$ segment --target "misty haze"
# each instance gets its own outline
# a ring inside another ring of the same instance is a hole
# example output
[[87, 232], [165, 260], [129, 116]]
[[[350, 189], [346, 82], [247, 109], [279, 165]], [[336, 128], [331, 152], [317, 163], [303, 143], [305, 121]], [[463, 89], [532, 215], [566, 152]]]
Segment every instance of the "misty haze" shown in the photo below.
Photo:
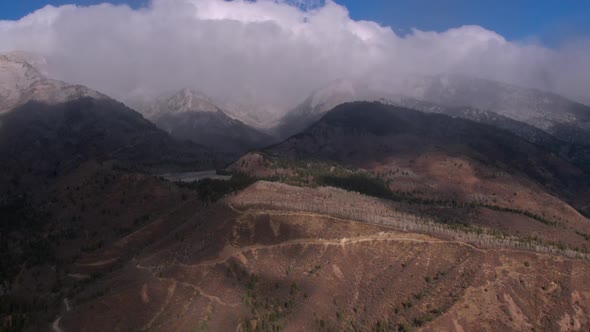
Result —
[[590, 11], [590, 5], [581, 1], [499, 1], [223, 0], [35, 0], [0, 2], [0, 331], [590, 331]]

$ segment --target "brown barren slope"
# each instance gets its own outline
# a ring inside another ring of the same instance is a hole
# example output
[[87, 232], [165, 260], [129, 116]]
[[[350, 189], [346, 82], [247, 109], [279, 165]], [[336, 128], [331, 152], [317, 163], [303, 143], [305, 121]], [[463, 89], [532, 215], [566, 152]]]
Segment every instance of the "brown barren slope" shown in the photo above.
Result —
[[[271, 206], [268, 193], [293, 197], [292, 203], [315, 201], [326, 206], [341, 204], [344, 211], [352, 211], [355, 203], [378, 212], [385, 205], [379, 200], [330, 188], [310, 189], [271, 183], [259, 182], [223, 203], [211, 205], [149, 246], [138, 256], [90, 286], [84, 293], [100, 294], [85, 300], [82, 295], [70, 300], [74, 308], [70, 311], [63, 310], [59, 327], [65, 331], [145, 330], [164, 331], [240, 331], [281, 329], [287, 331], [383, 331], [415, 328], [433, 331], [504, 330], [583, 331], [590, 329], [590, 278], [590, 263], [585, 260], [535, 252], [475, 245], [451, 238], [453, 234], [429, 235], [406, 231], [392, 227], [330, 216], [310, 210]], [[390, 212], [402, 223], [412, 224], [411, 216], [398, 212]]]

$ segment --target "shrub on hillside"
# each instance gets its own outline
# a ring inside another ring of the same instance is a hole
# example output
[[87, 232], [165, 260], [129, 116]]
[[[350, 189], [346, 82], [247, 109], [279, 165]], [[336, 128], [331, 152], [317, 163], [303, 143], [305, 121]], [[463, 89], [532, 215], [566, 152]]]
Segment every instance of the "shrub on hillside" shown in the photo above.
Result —
[[399, 200], [399, 197], [393, 192], [389, 188], [381, 179], [373, 178], [363, 174], [352, 174], [347, 176], [323, 176], [318, 179], [319, 184], [325, 186], [330, 186], [356, 192], [370, 196], [395, 200]]
[[186, 187], [197, 191], [201, 199], [208, 202], [215, 202], [222, 198], [226, 195], [243, 189], [254, 183], [257, 180], [244, 174], [234, 174], [229, 180], [209, 179], [205, 179], [189, 183], [179, 183], [180, 186]]

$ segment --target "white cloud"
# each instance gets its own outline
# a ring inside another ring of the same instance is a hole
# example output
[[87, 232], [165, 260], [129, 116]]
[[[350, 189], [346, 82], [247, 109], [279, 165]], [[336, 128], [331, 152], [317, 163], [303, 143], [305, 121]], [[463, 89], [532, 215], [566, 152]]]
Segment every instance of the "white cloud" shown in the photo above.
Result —
[[286, 108], [298, 102], [314, 89], [338, 78], [372, 79], [387, 82], [411, 74], [461, 73], [550, 90], [590, 101], [590, 43], [570, 45], [556, 51], [539, 45], [511, 42], [496, 33], [477, 26], [463, 26], [443, 32], [414, 31], [401, 38], [391, 29], [372, 22], [352, 20], [346, 8], [331, 1], [322, 2], [261, 0], [257, 2], [209, 0], [153, 0], [148, 7], [135, 10], [126, 6], [102, 5], [87, 7], [67, 6], [57, 7], [47, 6], [17, 21], [0, 21], [0, 51], [21, 50], [43, 54], [49, 57], [48, 71], [55, 77], [75, 83], [81, 83], [122, 99], [134, 94], [154, 94], [187, 87], [200, 89], [216, 98], [252, 99]]

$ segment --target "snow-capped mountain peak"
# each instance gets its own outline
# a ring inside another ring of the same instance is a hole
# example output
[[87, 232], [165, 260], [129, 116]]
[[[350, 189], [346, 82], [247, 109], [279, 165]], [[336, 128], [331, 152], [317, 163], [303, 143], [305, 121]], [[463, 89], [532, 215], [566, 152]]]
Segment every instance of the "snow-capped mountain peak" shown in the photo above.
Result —
[[185, 88], [165, 100], [166, 107], [168, 112], [180, 113], [193, 111], [202, 112], [217, 112], [219, 109], [208, 96], [201, 92], [193, 89]]
[[6, 54], [4, 55], [0, 55], [0, 100], [3, 102], [0, 105], [0, 111], [4, 111], [11, 108], [17, 104], [22, 97], [23, 91], [25, 90], [35, 83], [43, 79], [43, 75], [31, 65], [20, 58], [11, 54]]
[[52, 104], [63, 102], [83, 97], [90, 97], [102, 99], [107, 97], [100, 93], [83, 86], [68, 84], [64, 82], [47, 78], [34, 64], [40, 64], [44, 59], [24, 53], [13, 52], [15, 53], [0, 54], [0, 113], [9, 111], [32, 100]]
[[184, 88], [170, 95], [166, 95], [152, 99], [131, 101], [131, 104], [146, 117], [155, 121], [163, 116], [171, 114], [194, 113], [192, 112], [203, 113], [216, 113], [222, 111], [215, 104], [209, 96], [197, 90], [189, 88]]

